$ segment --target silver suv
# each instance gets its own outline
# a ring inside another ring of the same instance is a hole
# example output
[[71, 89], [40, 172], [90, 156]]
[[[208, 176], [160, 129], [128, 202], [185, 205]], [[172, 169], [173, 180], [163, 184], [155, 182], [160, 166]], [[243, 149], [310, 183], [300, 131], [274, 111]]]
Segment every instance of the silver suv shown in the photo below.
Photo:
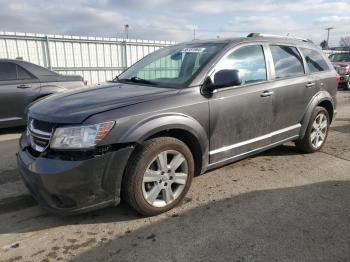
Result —
[[331, 63], [313, 43], [307, 40], [278, 37], [265, 37], [258, 34], [252, 34], [245, 38], [224, 39], [208, 41], [196, 41], [179, 44], [159, 50], [147, 56], [110, 82], [98, 87], [64, 92], [40, 101], [29, 107], [27, 131], [21, 137], [18, 158], [19, 170], [28, 188], [44, 207], [61, 214], [72, 214], [118, 204], [122, 198], [132, 207], [143, 215], [155, 215], [173, 208], [185, 197], [194, 176], [293, 140], [298, 148], [309, 153], [319, 150], [325, 144], [330, 124], [336, 115], [336, 92], [337, 88], [336, 73]]

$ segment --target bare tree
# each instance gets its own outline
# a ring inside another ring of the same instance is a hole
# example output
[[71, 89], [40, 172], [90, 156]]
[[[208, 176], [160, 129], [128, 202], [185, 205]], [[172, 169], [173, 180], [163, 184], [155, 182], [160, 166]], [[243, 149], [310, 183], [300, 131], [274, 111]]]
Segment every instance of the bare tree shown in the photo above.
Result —
[[339, 43], [341, 47], [350, 47], [350, 36], [344, 36], [346, 37], [342, 37], [341, 36], [340, 41]]

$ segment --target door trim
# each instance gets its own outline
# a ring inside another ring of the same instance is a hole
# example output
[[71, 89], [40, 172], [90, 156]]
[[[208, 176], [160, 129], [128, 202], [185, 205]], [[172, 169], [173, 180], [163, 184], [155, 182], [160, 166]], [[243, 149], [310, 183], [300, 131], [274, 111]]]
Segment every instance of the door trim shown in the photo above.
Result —
[[283, 133], [288, 132], [301, 127], [301, 125], [299, 122], [298, 124], [285, 128], [272, 132], [268, 134], [251, 139], [234, 144], [216, 149], [209, 152], [210, 155], [214, 155], [220, 153], [236, 148], [240, 147], [256, 142], [270, 138], [272, 138], [272, 137]]
[[274, 147], [293, 140], [299, 137], [299, 135], [295, 135], [293, 136], [292, 136], [274, 143], [246, 152], [230, 157], [226, 158], [210, 164], [208, 166], [208, 170], [226, 164], [236, 161], [253, 154], [261, 152]]

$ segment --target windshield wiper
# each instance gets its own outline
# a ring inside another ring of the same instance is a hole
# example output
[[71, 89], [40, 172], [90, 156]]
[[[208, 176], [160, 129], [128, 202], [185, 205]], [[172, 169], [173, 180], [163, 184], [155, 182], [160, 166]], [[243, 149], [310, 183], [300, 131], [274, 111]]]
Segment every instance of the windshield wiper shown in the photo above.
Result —
[[117, 75], [114, 79], [109, 81], [110, 82], [119, 82], [119, 79]]
[[157, 85], [156, 83], [145, 79], [134, 76], [134, 77], [129, 78], [131, 79], [118, 79], [122, 81], [127, 81], [131, 82], [140, 83], [148, 84]]

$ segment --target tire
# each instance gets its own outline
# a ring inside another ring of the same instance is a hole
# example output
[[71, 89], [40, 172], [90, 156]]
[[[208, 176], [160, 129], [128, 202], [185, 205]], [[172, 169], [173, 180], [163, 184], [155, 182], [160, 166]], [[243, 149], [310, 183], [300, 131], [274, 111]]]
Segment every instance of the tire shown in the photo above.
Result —
[[343, 85], [343, 90], [349, 91], [350, 89], [350, 79], [348, 82]]
[[[295, 141], [296, 147], [301, 150], [307, 153], [313, 153], [320, 150], [324, 145], [328, 136], [329, 126], [330, 123], [328, 111], [325, 108], [317, 106], [314, 110], [311, 117], [303, 139], [299, 139]], [[324, 117], [324, 121], [320, 124], [317, 123], [316, 118], [319, 122], [322, 116]]]
[[189, 148], [181, 141], [175, 138], [169, 137], [160, 137], [148, 140], [136, 148], [126, 168], [122, 184], [122, 197], [125, 202], [139, 213], [146, 216], [153, 216], [167, 211], [171, 209], [181, 202], [185, 196], [191, 184], [194, 173], [194, 162], [192, 154]]

